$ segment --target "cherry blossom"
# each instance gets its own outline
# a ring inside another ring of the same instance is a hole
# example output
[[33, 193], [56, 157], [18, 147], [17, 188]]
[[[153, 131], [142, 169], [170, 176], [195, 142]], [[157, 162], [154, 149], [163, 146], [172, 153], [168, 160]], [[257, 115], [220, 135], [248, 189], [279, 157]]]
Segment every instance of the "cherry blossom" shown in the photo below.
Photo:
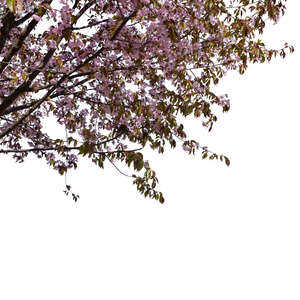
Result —
[[[86, 156], [101, 169], [110, 163], [121, 173], [131, 177], [139, 192], [146, 196], [164, 201], [162, 193], [156, 190], [157, 180], [156, 175], [142, 153], [144, 148], [148, 147], [162, 154], [168, 144], [172, 149], [180, 143], [186, 152], [202, 151], [202, 158], [219, 159], [229, 165], [229, 160], [226, 156], [212, 152], [208, 148], [189, 138], [179, 117], [192, 115], [210, 131], [218, 118], [212, 111], [228, 112], [230, 105], [228, 95], [216, 95], [212, 89], [228, 71], [235, 70], [243, 74], [250, 63], [263, 63], [278, 55], [285, 57], [287, 50], [293, 51], [293, 47], [286, 44], [280, 49], [268, 49], [262, 41], [261, 36], [267, 23], [276, 23], [285, 10], [285, 1], [273, 0], [233, 0], [229, 1], [217, 0], [78, 0], [42, 1], [0, 0], [0, 153], [14, 156], [15, 161], [22, 162], [31, 154], [45, 161], [62, 175], [72, 168], [76, 168], [81, 156]], [[127, 175], [122, 169], [122, 162], [135, 170], [135, 175]], [[67, 185], [66, 193], [71, 193], [71, 186]], [[72, 194], [75, 201], [78, 195]]]

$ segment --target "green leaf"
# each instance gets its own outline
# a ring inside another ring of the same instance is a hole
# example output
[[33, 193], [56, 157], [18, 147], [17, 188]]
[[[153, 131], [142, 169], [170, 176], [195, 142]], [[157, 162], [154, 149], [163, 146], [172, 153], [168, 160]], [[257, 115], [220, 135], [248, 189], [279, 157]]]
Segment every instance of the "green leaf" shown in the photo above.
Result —
[[138, 160], [134, 161], [134, 168], [138, 171], [139, 171], [143, 168], [144, 164], [143, 160]]
[[22, 4], [23, 0], [7, 0], [7, 6], [11, 12], [16, 13], [18, 13], [22, 11], [23, 10], [23, 6]]
[[24, 81], [27, 82], [29, 78], [28, 75], [27, 75], [23, 73], [21, 75]]
[[15, 4], [16, 0], [7, 0], [7, 6], [11, 12], [15, 13]]

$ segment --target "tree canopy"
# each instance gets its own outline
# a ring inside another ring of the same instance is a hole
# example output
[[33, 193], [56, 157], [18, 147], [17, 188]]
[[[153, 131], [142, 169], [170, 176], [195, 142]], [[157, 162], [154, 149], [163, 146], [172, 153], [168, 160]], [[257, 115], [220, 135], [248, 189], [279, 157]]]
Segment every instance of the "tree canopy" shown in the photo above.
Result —
[[[201, 151], [203, 158], [219, 159], [229, 165], [229, 159], [224, 155], [215, 153], [196, 141], [189, 138], [179, 117], [193, 115], [209, 132], [217, 120], [216, 108], [226, 113], [231, 107], [227, 94], [217, 95], [211, 90], [228, 71], [235, 70], [243, 74], [250, 63], [263, 63], [271, 60], [274, 55], [286, 56], [286, 50], [293, 51], [293, 47], [285, 43], [281, 49], [268, 49], [260, 39], [267, 22], [277, 23], [286, 9], [284, 0], [117, 0], [74, 0], [44, 1], [0, 0], [0, 154], [12, 155], [15, 160], [22, 163], [30, 153], [45, 161], [62, 175], [70, 169], [76, 168], [81, 155], [86, 156], [101, 169], [111, 163], [121, 172], [117, 165], [119, 161], [134, 169], [133, 182], [141, 194], [164, 202], [164, 197], [156, 188], [158, 180], [148, 161], [143, 157], [142, 149], [148, 146], [162, 154], [167, 144], [173, 148], [179, 145], [189, 154]], [[65, 193], [72, 193], [75, 202], [78, 198], [67, 184]]]

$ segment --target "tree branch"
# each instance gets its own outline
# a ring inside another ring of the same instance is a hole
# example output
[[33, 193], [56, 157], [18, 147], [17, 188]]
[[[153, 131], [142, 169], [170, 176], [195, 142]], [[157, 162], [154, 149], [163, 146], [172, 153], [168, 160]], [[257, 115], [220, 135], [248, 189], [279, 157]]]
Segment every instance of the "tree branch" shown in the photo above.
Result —
[[34, 101], [33, 102], [18, 106], [9, 108], [10, 109], [5, 110], [1, 116], [4, 116], [9, 114], [13, 112], [15, 112], [29, 108], [36, 104], [38, 100]]
[[[62, 76], [60, 80], [46, 93], [46, 95], [36, 102], [27, 113], [26, 113], [18, 120], [11, 126], [5, 130], [0, 135], [0, 139], [7, 135], [13, 130], [22, 122], [33, 112], [45, 101], [46, 101], [61, 83], [70, 77], [74, 73], [80, 69], [91, 61], [97, 57], [103, 52], [105, 48], [101, 48], [83, 62], [75, 67], [73, 70]], [[29, 75], [29, 79], [18, 87], [11, 95], [4, 99], [4, 100], [0, 106], [0, 117], [4, 112], [14, 101], [21, 93], [26, 91], [34, 79], [39, 73], [39, 70], [35, 70]], [[110, 39], [110, 42], [114, 40], [129, 20], [136, 15], [137, 11], [138, 10], [134, 10], [130, 15], [125, 18], [116, 30], [113, 35]], [[46, 65], [54, 53], [56, 49], [50, 49], [44, 58], [43, 65]], [[97, 1], [93, 0], [86, 5], [79, 13], [77, 16], [79, 16], [83, 14], [82, 10], [86, 9]]]
[[115, 168], [119, 173], [127, 177], [133, 178], [132, 177], [134, 176], [128, 175], [126, 174], [121, 171], [110, 158], [106, 155], [105, 156], [109, 161]]
[[[19, 149], [14, 150], [10, 150], [0, 149], [0, 153], [6, 154], [11, 153], [22, 153], [39, 152], [56, 151], [61, 150], [57, 148], [59, 147], [48, 147], [42, 148], [36, 147], [38, 148]], [[102, 154], [121, 153], [126, 153], [139, 151], [143, 149], [144, 148], [137, 148], [139, 149], [124, 150], [104, 151], [95, 151], [92, 153], [98, 154]], [[74, 150], [80, 151], [80, 146], [76, 147], [71, 147], [63, 146], [63, 150], [67, 152]]]
[[[0, 75], [9, 63], [12, 58], [21, 48], [25, 39], [36, 26], [39, 23], [34, 18], [27, 26], [23, 31], [20, 36], [16, 44], [12, 46], [6, 55], [3, 59], [0, 64]], [[43, 6], [40, 15], [41, 18], [46, 12], [46, 10]], [[52, 1], [53, 0], [48, 0], [49, 5]], [[1, 111], [1, 107], [0, 109]]]
[[110, 41], [116, 40], [115, 39], [122, 29], [126, 24], [129, 20], [135, 16], [136, 16], [137, 12], [137, 9], [135, 10], [128, 16], [124, 18], [122, 22], [116, 30], [113, 35], [110, 39]]
[[7, 9], [7, 13], [4, 16], [2, 20], [2, 23], [6, 26], [2, 26], [0, 30], [0, 54], [4, 46], [8, 36], [12, 28], [14, 27], [15, 23], [15, 16], [11, 11]]
[[33, 71], [29, 76], [28, 80], [23, 82], [20, 86], [15, 89], [12, 94], [5, 98], [4, 99], [0, 106], [0, 116], [4, 114], [5, 110], [13, 103], [20, 94], [26, 92], [28, 89], [30, 85], [39, 73], [41, 72], [40, 69], [47, 65], [47, 64], [53, 55], [56, 49], [50, 49], [45, 56], [43, 60], [42, 64], [40, 68]]

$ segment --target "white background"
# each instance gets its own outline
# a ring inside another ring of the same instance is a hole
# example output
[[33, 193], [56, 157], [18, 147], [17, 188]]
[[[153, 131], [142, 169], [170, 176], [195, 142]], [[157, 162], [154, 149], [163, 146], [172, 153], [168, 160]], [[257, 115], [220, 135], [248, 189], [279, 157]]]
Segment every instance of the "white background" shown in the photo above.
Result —
[[278, 58], [269, 64], [251, 66], [243, 77], [232, 72], [223, 80], [218, 88], [219, 93], [228, 93], [231, 99], [232, 108], [228, 114], [219, 113], [219, 120], [212, 133], [206, 134], [197, 122], [188, 123], [192, 136], [215, 151], [227, 154], [231, 159], [230, 169], [218, 161], [202, 161], [201, 155], [189, 156], [179, 149], [159, 155], [149, 152], [148, 156], [160, 179], [160, 188], [165, 194], [166, 202], [163, 206], [154, 200], [144, 198], [137, 193], [129, 178], [124, 177], [109, 166], [103, 171], [85, 162], [76, 173], [69, 173], [68, 181], [81, 196], [79, 202], [75, 203], [63, 194], [64, 178], [59, 176], [41, 161], [30, 160], [20, 166], [5, 156], [0, 157], [0, 299], [7, 300], [23, 299], [38, 300], [116, 299], [144, 300], [157, 299], [250, 300], [300, 299], [300, 206], [299, 185], [300, 159], [299, 134], [300, 124], [299, 69], [300, 63], [299, 0], [288, 0], [287, 13], [278, 25], [269, 27], [263, 39], [271, 47], [281, 47], [285, 41], [293, 44], [297, 51], [283, 60]]

